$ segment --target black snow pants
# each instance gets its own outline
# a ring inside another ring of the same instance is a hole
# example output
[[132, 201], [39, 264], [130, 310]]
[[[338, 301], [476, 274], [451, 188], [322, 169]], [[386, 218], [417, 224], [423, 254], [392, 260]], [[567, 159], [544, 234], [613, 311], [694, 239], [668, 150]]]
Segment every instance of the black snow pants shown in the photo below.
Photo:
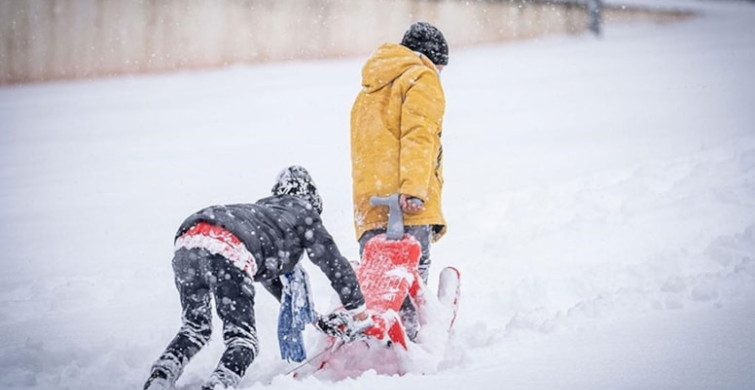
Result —
[[186, 363], [209, 341], [212, 330], [212, 321], [211, 296], [214, 297], [217, 313], [223, 323], [223, 337], [226, 348], [213, 375], [228, 386], [235, 386], [243, 375], [258, 353], [258, 344], [253, 306], [254, 302], [254, 291], [251, 279], [241, 270], [224, 257], [213, 254], [203, 249], [187, 249], [183, 248], [176, 251], [172, 264], [182, 307], [182, 327], [153, 367], [165, 369], [173, 381], [180, 376]]

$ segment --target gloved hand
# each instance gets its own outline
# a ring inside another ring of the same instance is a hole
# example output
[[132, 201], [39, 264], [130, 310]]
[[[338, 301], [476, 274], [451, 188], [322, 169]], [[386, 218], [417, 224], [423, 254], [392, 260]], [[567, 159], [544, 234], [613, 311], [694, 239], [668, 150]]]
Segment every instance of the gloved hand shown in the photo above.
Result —
[[339, 338], [347, 342], [351, 342], [365, 337], [364, 332], [373, 326], [372, 314], [363, 306], [353, 310], [338, 310], [325, 315], [319, 315], [315, 323], [316, 328], [330, 336]]

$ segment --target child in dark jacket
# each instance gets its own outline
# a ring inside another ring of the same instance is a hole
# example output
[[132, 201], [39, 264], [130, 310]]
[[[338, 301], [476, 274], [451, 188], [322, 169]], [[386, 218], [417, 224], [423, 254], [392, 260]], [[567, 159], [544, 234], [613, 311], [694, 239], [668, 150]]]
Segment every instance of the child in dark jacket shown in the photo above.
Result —
[[283, 295], [284, 275], [291, 275], [305, 251], [311, 261], [324, 272], [339, 297], [344, 309], [354, 319], [352, 331], [357, 332], [367, 327], [370, 320], [365, 310], [365, 302], [354, 272], [346, 258], [342, 256], [332, 238], [321, 222], [322, 201], [308, 172], [301, 166], [291, 166], [281, 171], [272, 190], [273, 195], [251, 204], [240, 204], [208, 207], [188, 217], [178, 229], [175, 240], [175, 253], [172, 264], [182, 307], [182, 327], [153, 366], [144, 389], [172, 389], [186, 364], [210, 339], [212, 318], [210, 298], [214, 297], [217, 313], [223, 322], [223, 336], [226, 348], [217, 367], [203, 387], [207, 389], [235, 387], [258, 353], [258, 343], [255, 324], [253, 282], [259, 282], [280, 301]]

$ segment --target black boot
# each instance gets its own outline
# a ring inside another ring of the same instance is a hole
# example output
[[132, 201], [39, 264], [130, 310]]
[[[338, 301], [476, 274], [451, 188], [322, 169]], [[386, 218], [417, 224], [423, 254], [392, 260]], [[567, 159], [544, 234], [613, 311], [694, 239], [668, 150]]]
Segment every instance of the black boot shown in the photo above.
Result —
[[154, 368], [150, 376], [145, 383], [144, 390], [167, 390], [171, 388], [167, 373], [159, 368]]

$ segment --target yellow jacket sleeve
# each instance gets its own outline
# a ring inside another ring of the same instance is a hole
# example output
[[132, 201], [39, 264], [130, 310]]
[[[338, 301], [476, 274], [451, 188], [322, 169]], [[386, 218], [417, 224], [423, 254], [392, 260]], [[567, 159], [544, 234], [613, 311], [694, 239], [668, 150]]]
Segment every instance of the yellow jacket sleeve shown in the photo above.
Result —
[[426, 67], [420, 73], [409, 80], [409, 87], [406, 92], [401, 114], [399, 170], [399, 192], [427, 200], [430, 180], [435, 171], [436, 159], [439, 147], [438, 142], [445, 103], [443, 99], [443, 93], [437, 77]]

